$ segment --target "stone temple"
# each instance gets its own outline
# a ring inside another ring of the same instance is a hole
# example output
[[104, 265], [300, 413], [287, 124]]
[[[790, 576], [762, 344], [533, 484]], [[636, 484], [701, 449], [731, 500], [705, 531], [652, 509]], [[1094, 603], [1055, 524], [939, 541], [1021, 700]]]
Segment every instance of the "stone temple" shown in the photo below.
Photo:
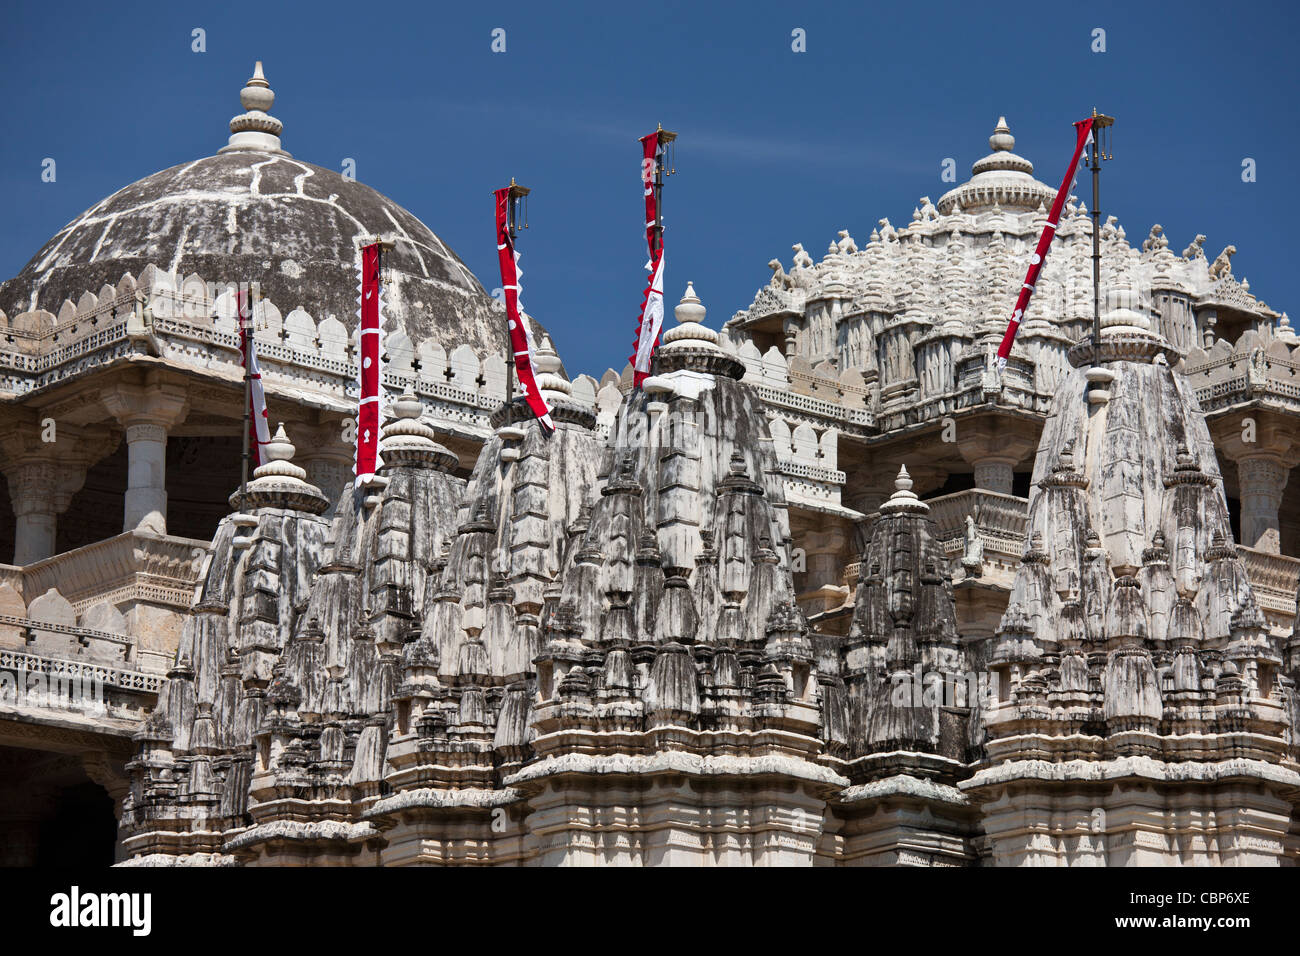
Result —
[[[643, 390], [626, 370], [570, 377], [540, 325], [537, 369], [558, 429], [548, 437], [519, 402], [507, 406], [504, 315], [453, 252], [413, 215], [367, 187], [289, 155], [260, 63], [222, 150], [120, 189], [59, 231], [0, 292], [0, 863], [271, 865], [1292, 865], [1300, 860], [1300, 642], [1295, 629], [1300, 529], [1300, 338], [1232, 270], [1233, 245], [1211, 259], [1200, 235], [1177, 254], [1158, 224], [1136, 247], [1113, 216], [1101, 226], [1103, 328], [1092, 340], [1091, 217], [1073, 198], [1006, 369], [992, 357], [1052, 196], [1001, 119], [971, 177], [897, 226], [882, 218], [861, 244], [845, 229], [818, 258], [798, 243], [747, 307], [715, 329], [689, 283]], [[360, 242], [390, 238], [382, 473], [354, 492], [348, 422], [355, 409], [355, 288]], [[263, 286], [255, 335], [276, 432], [265, 461], [239, 491], [243, 388], [232, 285], [254, 278]]]

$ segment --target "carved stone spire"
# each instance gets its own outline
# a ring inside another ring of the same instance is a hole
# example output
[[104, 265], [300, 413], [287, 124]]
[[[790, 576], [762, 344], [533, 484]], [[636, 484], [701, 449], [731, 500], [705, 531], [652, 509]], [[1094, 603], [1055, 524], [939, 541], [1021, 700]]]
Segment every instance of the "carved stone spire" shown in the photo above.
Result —
[[954, 211], [958, 206], [968, 212], [975, 212], [997, 206], [1013, 212], [1031, 212], [1041, 203], [1051, 203], [1055, 197], [1055, 189], [1033, 179], [1034, 166], [1030, 161], [1014, 153], [1015, 139], [1011, 133], [1005, 117], [1000, 117], [989, 141], [991, 153], [974, 163], [972, 167], [973, 176], [968, 182], [947, 193], [939, 202], [938, 209], [943, 215]]
[[[707, 311], [695, 293], [692, 282], [688, 286], [674, 313], [679, 325], [663, 334], [663, 344], [656, 357], [656, 378], [675, 371], [686, 370], [740, 379], [744, 373], [744, 364], [718, 347], [718, 333], [701, 324]], [[647, 389], [663, 391], [669, 385], [663, 381], [647, 384]]]
[[434, 430], [422, 421], [423, 405], [417, 397], [409, 393], [400, 396], [388, 407], [392, 419], [382, 428], [381, 445], [385, 469], [402, 466], [424, 466], [451, 473], [459, 464], [458, 457], [438, 442]]
[[238, 510], [254, 509], [263, 507], [284, 508], [318, 514], [328, 510], [329, 502], [320, 489], [306, 481], [306, 471], [291, 461], [296, 450], [281, 423], [271, 440], [262, 450], [268, 460], [255, 469], [246, 494], [234, 493], [229, 502]]
[[925, 514], [929, 512], [929, 505], [919, 500], [918, 496], [912, 491], [913, 483], [905, 464], [900, 467], [900, 471], [895, 481], [895, 492], [880, 508], [881, 514], [904, 513]]

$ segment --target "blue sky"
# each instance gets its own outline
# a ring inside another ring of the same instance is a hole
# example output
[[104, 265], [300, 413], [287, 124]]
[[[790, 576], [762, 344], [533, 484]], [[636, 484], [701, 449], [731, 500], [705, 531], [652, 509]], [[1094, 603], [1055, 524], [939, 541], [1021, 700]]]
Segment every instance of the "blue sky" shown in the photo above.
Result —
[[[411, 210], [453, 247], [488, 288], [497, 284], [490, 190], [514, 177], [532, 187], [531, 227], [521, 240], [530, 311], [552, 330], [570, 372], [621, 368], [629, 352], [645, 272], [637, 138], [660, 123], [680, 133], [677, 169], [666, 194], [667, 297], [672, 304], [691, 278], [715, 328], [752, 299], [775, 255], [787, 263], [797, 240], [819, 257], [840, 227], [864, 241], [879, 217], [906, 224], [919, 195], [941, 196], [941, 162], [952, 156], [964, 180], [1002, 113], [1043, 182], [1058, 183], [1072, 143], [1071, 122], [1096, 107], [1117, 116], [1113, 160], [1103, 174], [1103, 212], [1118, 215], [1135, 245], [1160, 221], [1175, 252], [1201, 231], [1211, 257], [1230, 241], [1239, 248], [1233, 266], [1274, 309], [1297, 311], [1292, 166], [1297, 153], [1296, 5], [1222, 2], [1045, 4], [949, 3], [491, 3], [40, 3], [5, 11], [0, 39], [7, 121], [0, 161], [0, 274], [13, 276], [49, 236], [97, 200], [139, 177], [219, 149], [254, 60], [263, 59], [290, 153], [334, 170], [352, 156], [360, 179]], [[40, 182], [44, 157], [58, 160], [57, 183]], [[491, 31], [506, 29], [506, 53], [491, 53]], [[191, 52], [191, 30], [205, 29], [207, 52]], [[794, 28], [806, 30], [807, 53], [790, 50]], [[1090, 51], [1096, 27], [1106, 29], [1106, 53]], [[1256, 160], [1257, 182], [1242, 183], [1241, 163]]]

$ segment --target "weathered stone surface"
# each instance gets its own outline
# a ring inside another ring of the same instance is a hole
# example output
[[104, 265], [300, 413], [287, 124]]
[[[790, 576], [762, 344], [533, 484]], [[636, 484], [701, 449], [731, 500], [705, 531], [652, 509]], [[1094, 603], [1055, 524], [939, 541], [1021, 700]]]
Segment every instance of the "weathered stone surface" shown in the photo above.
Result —
[[[1178, 258], [1158, 225], [1137, 249], [1112, 218], [1100, 230], [1107, 336], [1091, 344], [1090, 217], [1072, 198], [1006, 370], [992, 356], [1051, 196], [1001, 122], [971, 178], [897, 228], [884, 221], [860, 247], [846, 228], [818, 263], [802, 249], [718, 335], [689, 285], [642, 391], [628, 369], [570, 381], [541, 331], [533, 367], [559, 429], [547, 437], [523, 405], [495, 408], [507, 387], [502, 316], [434, 234], [375, 192], [286, 154], [259, 67], [221, 153], [128, 186], [71, 223], [0, 294], [5, 372], [0, 424], [18, 567], [2, 567], [12, 618], [43, 617], [35, 628], [0, 624], [6, 662], [105, 674], [132, 691], [118, 734], [138, 726], [130, 785], [97, 771], [123, 807], [122, 846], [137, 864], [843, 864], [1272, 863], [1294, 860], [1300, 636], [1294, 633], [1296, 416], [1300, 347], [1288, 324], [1231, 274], [1232, 246], [1210, 263], [1199, 236]], [[359, 240], [395, 229], [384, 364], [390, 404], [380, 480], [354, 489], [343, 418], [354, 408], [355, 255]], [[233, 296], [209, 283], [262, 279], [254, 325], [270, 406], [288, 422], [208, 545], [177, 534], [175, 502], [199, 501], [214, 523], [234, 482], [202, 452], [225, 448], [240, 413]], [[58, 554], [71, 532], [81, 545], [119, 530], [117, 479], [128, 488], [126, 523], [148, 529]], [[169, 677], [147, 722], [135, 724], [163, 669]], [[59, 424], [57, 455], [37, 425], [47, 413]], [[120, 464], [94, 465], [125, 439]]]
[[[1060, 386], [1036, 459], [1028, 529], [1030, 540], [989, 663], [998, 694], [983, 718], [987, 741], [972, 778], [960, 785], [980, 806], [995, 862], [1280, 863], [1292, 850], [1288, 827], [1275, 813], [1299, 780], [1291, 725], [1296, 689], [1294, 677], [1282, 675], [1283, 646], [1269, 634], [1230, 535], [1226, 502], [1205, 420], [1182, 375], [1167, 365], [1163, 341], [1144, 316], [1122, 306], [1104, 317], [1100, 364], [1076, 368]], [[1198, 825], [1178, 814], [1189, 802], [1208, 808], [1234, 806], [1256, 817], [1223, 815], [1218, 822], [1219, 843], [1177, 853], [1112, 837], [1104, 847], [1053, 840], [1048, 846], [1033, 843], [1032, 834], [1046, 829], [1045, 809], [1071, 799], [1092, 801], [1105, 832], [1106, 815], [1161, 821], [1162, 831], [1189, 838]], [[1125, 758], [1142, 758], [1142, 777], [1188, 783], [1172, 791], [1114, 787]], [[1190, 777], [1188, 766], [1212, 771], [1231, 760], [1243, 760], [1242, 773], [1258, 788], [1254, 797], [1212, 772]], [[1083, 775], [1053, 768], [1091, 760]], [[1090, 362], [1092, 351], [1076, 350], [1079, 364]]]
[[384, 259], [392, 275], [386, 284], [385, 309], [391, 330], [403, 329], [412, 340], [439, 342], [449, 351], [463, 345], [481, 354], [502, 352], [508, 346], [504, 325], [483, 288], [457, 255], [413, 214], [359, 181], [256, 142], [166, 169], [123, 188], [78, 216], [45, 244], [18, 275], [0, 286], [0, 308], [14, 315], [42, 308], [57, 309], [60, 303], [107, 284], [115, 286], [126, 272], [139, 277], [150, 264], [181, 276], [196, 274], [225, 285], [257, 281], [264, 296], [290, 309], [306, 305], [320, 321], [331, 316], [350, 329], [355, 328], [357, 275], [360, 243], [379, 235], [393, 236], [397, 243]]

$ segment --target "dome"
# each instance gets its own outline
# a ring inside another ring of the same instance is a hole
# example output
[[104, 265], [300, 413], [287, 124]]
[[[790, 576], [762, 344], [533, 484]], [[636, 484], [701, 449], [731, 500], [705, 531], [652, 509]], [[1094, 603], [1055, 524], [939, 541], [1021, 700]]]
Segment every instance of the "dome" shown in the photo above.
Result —
[[1004, 117], [1000, 117], [989, 142], [991, 153], [972, 165], [972, 179], [945, 194], [936, 206], [941, 214], [950, 214], [958, 203], [963, 211], [975, 212], [997, 205], [1004, 209], [1017, 211], [1034, 210], [1039, 204], [1049, 208], [1056, 196], [1057, 190], [1033, 178], [1034, 167], [1030, 161], [1014, 153], [1015, 141]]
[[10, 315], [41, 308], [57, 313], [62, 302], [119, 281], [126, 271], [138, 277], [149, 263], [182, 277], [194, 274], [211, 283], [256, 281], [283, 314], [301, 306], [319, 321], [331, 314], [350, 328], [355, 326], [359, 246], [377, 235], [396, 243], [384, 258], [391, 271], [385, 298], [388, 330], [403, 328], [414, 342], [432, 338], [449, 350], [466, 343], [481, 355], [506, 349], [504, 322], [484, 288], [457, 255], [413, 214], [371, 188], [331, 170], [296, 159], [280, 147], [280, 121], [266, 114], [274, 98], [259, 65], [240, 97], [248, 111], [232, 120], [230, 143], [216, 155], [163, 170], [127, 186], [88, 209], [50, 239], [16, 277], [0, 285], [0, 306]]

